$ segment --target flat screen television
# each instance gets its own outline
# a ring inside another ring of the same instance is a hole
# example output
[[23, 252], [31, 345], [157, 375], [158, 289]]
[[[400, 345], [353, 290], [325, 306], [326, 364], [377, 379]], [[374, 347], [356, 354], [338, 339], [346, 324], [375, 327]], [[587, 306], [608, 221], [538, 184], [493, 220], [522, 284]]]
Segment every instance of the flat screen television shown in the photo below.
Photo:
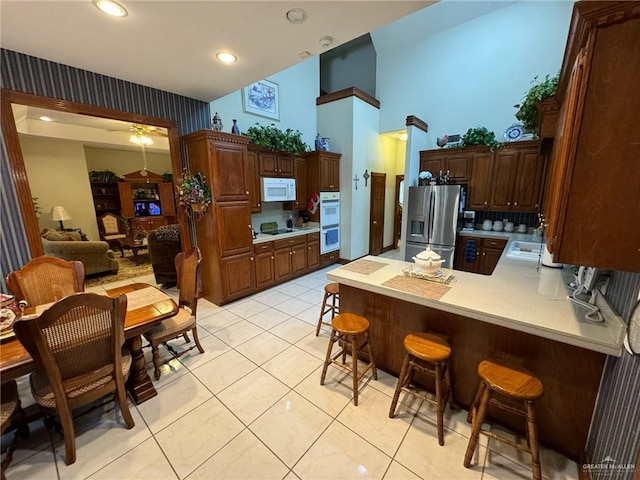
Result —
[[134, 201], [134, 214], [136, 217], [153, 216], [157, 216], [161, 215], [161, 210], [159, 202], [155, 201]]

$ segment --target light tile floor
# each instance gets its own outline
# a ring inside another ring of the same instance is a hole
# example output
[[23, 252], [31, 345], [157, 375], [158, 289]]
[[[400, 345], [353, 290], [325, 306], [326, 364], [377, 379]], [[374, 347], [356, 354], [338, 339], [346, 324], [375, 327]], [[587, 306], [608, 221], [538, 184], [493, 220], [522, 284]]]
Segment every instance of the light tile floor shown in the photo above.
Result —
[[[379, 370], [379, 380], [368, 379], [361, 388], [358, 408], [352, 405], [351, 378], [331, 366], [325, 386], [318, 384], [328, 341], [326, 326], [317, 338], [314, 332], [327, 273], [333, 266], [222, 307], [200, 300], [198, 324], [205, 355], [193, 350], [176, 361], [161, 347], [166, 362], [160, 380], [155, 383], [159, 395], [138, 406], [130, 404], [136, 427], [126, 431], [119, 411], [112, 401], [90, 412], [77, 412], [76, 425], [77, 463], [66, 466], [61, 435], [46, 429], [40, 421], [32, 422], [30, 439], [20, 442], [7, 473], [7, 479], [286, 479], [344, 479], [367, 478], [402, 479], [531, 479], [527, 458], [513, 449], [482, 437], [471, 469], [464, 469], [462, 462], [470, 431], [465, 410], [445, 411], [445, 447], [438, 446], [434, 406], [410, 396], [402, 397], [395, 419], [388, 419], [388, 411], [397, 378]], [[541, 450], [544, 479], [577, 479], [577, 464], [550, 450]], [[33, 403], [26, 376], [18, 382], [24, 405]], [[154, 283], [152, 275], [125, 281]], [[145, 349], [148, 370], [153, 378], [150, 349]], [[172, 342], [176, 348], [182, 348], [183, 340]]]

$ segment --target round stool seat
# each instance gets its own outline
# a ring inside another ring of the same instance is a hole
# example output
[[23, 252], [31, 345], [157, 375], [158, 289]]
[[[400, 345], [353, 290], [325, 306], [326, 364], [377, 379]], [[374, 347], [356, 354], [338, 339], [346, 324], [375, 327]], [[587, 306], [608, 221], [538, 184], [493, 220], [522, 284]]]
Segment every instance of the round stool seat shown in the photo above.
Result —
[[335, 282], [334, 282], [327, 284], [324, 286], [324, 290], [327, 294], [331, 294], [336, 295], [334, 294], [339, 294], [339, 283]]
[[492, 389], [504, 395], [523, 400], [533, 400], [541, 397], [543, 393], [543, 385], [541, 381], [530, 372], [522, 367], [498, 360], [483, 360], [478, 366], [478, 374], [483, 381]]
[[365, 317], [350, 313], [341, 313], [334, 317], [332, 321], [332, 328], [341, 334], [352, 335], [359, 335], [369, 330], [369, 322]]
[[411, 333], [404, 337], [404, 347], [408, 353], [422, 360], [430, 362], [439, 362], [448, 359], [451, 353], [451, 348], [445, 339], [436, 335], [428, 333]]

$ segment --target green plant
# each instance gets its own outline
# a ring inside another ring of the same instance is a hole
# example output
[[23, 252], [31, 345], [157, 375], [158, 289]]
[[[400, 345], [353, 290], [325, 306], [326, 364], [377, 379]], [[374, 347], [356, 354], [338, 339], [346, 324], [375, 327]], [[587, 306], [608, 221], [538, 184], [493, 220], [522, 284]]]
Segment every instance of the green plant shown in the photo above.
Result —
[[522, 103], [515, 107], [519, 109], [514, 116], [523, 123], [523, 129], [527, 132], [535, 132], [537, 124], [537, 103], [556, 94], [559, 77], [559, 73], [552, 77], [548, 73], [543, 81], [538, 81], [538, 76], [535, 76], [532, 82], [532, 86], [522, 99]]
[[164, 172], [162, 175], [163, 181], [169, 183], [173, 182], [173, 174], [169, 172]]
[[461, 146], [484, 145], [489, 146], [492, 150], [500, 144], [496, 139], [494, 131], [490, 131], [485, 127], [476, 127], [474, 128], [470, 128], [461, 138]]
[[32, 197], [33, 206], [35, 215], [38, 217], [43, 213], [42, 209], [39, 205], [38, 201], [38, 197]]
[[206, 182], [205, 176], [201, 173], [192, 174], [185, 169], [182, 173], [176, 188], [176, 195], [179, 205], [183, 207], [186, 215], [191, 218], [191, 213], [195, 211], [196, 215], [195, 220], [201, 219], [208, 206], [212, 203], [212, 197], [210, 189]]
[[91, 183], [116, 183], [121, 180], [119, 176], [114, 172], [109, 170], [100, 171], [90, 170], [89, 173], [89, 178]]
[[292, 154], [296, 154], [304, 152], [309, 149], [308, 145], [302, 141], [302, 133], [297, 130], [287, 129], [283, 131], [278, 128], [273, 124], [266, 126], [256, 123], [256, 125], [248, 128], [248, 130], [242, 134], [250, 137], [253, 144], [273, 150], [277, 150]]

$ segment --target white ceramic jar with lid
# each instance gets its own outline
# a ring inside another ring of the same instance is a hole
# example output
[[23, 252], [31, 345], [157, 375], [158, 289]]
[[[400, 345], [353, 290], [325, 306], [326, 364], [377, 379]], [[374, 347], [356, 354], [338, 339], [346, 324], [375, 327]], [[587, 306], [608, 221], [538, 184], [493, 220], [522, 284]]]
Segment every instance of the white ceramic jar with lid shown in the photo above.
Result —
[[415, 256], [413, 258], [414, 261], [419, 270], [425, 273], [430, 274], [434, 274], [444, 261], [440, 255], [430, 249], [428, 246], [426, 249]]
[[492, 228], [492, 221], [489, 219], [485, 219], [482, 225], [482, 230], [486, 231], [490, 231]]
[[496, 231], [502, 231], [504, 227], [503, 221], [501, 220], [495, 220], [493, 223], [493, 230]]
[[515, 227], [513, 222], [507, 222], [504, 226], [504, 231], [509, 233], [514, 232]]

